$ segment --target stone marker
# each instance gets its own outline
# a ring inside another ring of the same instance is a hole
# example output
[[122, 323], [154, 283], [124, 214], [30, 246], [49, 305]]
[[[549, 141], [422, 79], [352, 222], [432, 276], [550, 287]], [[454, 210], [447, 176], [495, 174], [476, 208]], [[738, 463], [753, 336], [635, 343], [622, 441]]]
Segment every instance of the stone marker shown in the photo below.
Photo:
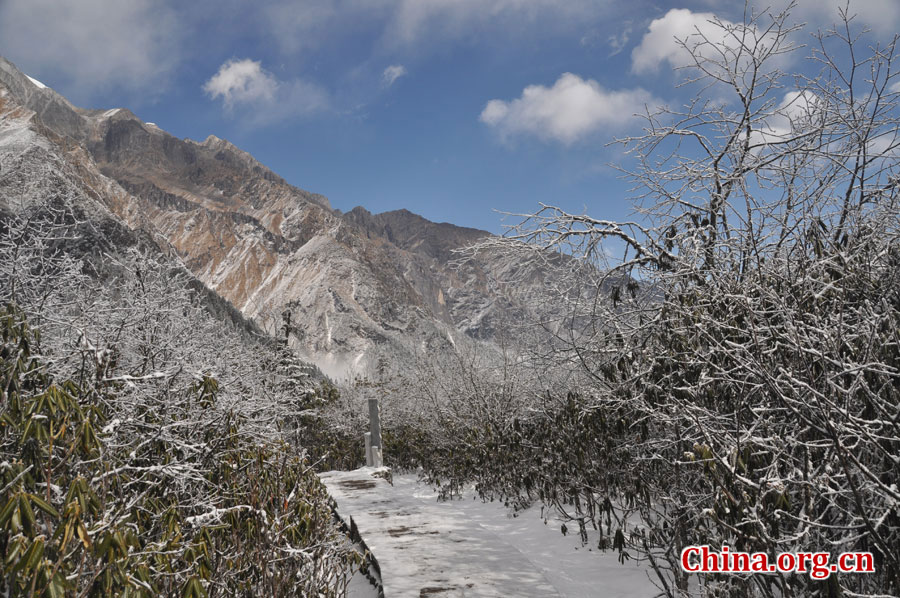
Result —
[[372, 446], [382, 447], [381, 428], [380, 424], [379, 403], [377, 398], [375, 399], [368, 399], [370, 423], [371, 441]]

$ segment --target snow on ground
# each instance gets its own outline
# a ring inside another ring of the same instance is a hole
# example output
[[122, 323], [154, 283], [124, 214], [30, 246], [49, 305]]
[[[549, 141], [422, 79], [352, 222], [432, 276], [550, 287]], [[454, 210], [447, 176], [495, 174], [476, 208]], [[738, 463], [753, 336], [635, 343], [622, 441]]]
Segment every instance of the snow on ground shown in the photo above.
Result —
[[25, 76], [36, 86], [41, 89], [43, 89], [48, 87], [39, 81], [27, 75]]
[[377, 590], [362, 573], [358, 572], [350, 579], [347, 589], [347, 598], [379, 598]]
[[[364, 540], [380, 564], [386, 597], [435, 595], [441, 597], [527, 597], [532, 596], [578, 598], [649, 598], [659, 593], [648, 577], [648, 568], [628, 562], [619, 565], [615, 551], [602, 552], [596, 549], [596, 537], [589, 535], [589, 544], [583, 547], [577, 533], [562, 536], [557, 520], [545, 525], [538, 506], [512, 517], [508, 509], [497, 503], [484, 503], [470, 496], [461, 500], [438, 502], [433, 489], [417, 482], [415, 475], [394, 476], [393, 485], [371, 475], [374, 470], [366, 468], [352, 472], [328, 472], [320, 476], [339, 505], [340, 514], [346, 519], [352, 516]], [[351, 596], [368, 596], [366, 588], [359, 586]]]

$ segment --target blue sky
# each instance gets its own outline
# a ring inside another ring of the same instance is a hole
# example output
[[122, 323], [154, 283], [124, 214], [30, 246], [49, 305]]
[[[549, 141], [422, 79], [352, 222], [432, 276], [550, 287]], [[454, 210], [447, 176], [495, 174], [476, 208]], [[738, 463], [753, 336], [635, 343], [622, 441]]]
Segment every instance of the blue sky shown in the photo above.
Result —
[[[638, 131], [641, 123], [630, 116], [645, 104], [684, 102], [692, 92], [677, 89], [675, 35], [687, 34], [714, 14], [725, 20], [740, 20], [744, 1], [554, 0], [197, 0], [191, 3], [157, 0], [0, 0], [0, 52], [28, 73], [83, 107], [126, 107], [176, 136], [202, 140], [211, 133], [230, 140], [297, 186], [329, 196], [333, 206], [346, 211], [359, 204], [374, 212], [405, 208], [431, 219], [502, 232], [501, 212], [531, 212], [541, 201], [606, 219], [625, 219], [631, 212], [628, 189], [609, 164], [625, 164], [620, 148], [606, 146], [613, 138]], [[900, 28], [900, 3], [896, 0], [857, 0], [851, 8], [885, 40]], [[827, 1], [801, 0], [793, 15], [813, 28], [827, 26], [837, 14]]]

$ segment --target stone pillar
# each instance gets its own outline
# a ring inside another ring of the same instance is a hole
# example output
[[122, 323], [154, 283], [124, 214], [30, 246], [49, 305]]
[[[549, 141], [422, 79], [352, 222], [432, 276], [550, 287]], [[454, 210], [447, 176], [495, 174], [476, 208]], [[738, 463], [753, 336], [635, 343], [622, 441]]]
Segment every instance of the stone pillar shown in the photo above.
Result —
[[365, 441], [366, 466], [371, 467], [373, 466], [372, 446], [371, 441], [371, 433], [367, 431], [364, 435]]
[[382, 441], [380, 421], [379, 404], [378, 399], [368, 399], [368, 403], [370, 422], [370, 433], [371, 437], [370, 441], [372, 460], [371, 466], [378, 467], [382, 467]]
[[379, 406], [379, 399], [369, 399], [368, 403], [370, 422], [370, 429], [372, 446], [382, 446]]

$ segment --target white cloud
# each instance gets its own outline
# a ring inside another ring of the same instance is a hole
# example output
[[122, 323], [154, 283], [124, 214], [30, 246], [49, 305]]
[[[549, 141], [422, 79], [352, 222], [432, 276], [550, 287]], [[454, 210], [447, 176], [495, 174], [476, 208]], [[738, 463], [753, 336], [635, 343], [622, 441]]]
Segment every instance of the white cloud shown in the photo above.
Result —
[[886, 158], [895, 159], [900, 157], [900, 137], [895, 129], [894, 131], [882, 131], [879, 135], [868, 142], [866, 148], [869, 156], [875, 158]]
[[632, 32], [630, 21], [619, 23], [613, 33], [604, 32], [606, 29], [593, 28], [581, 36], [579, 42], [582, 47], [589, 48], [594, 48], [601, 45], [607, 46], [610, 50], [608, 57], [614, 56], [622, 52], [628, 45]]
[[[808, 90], [794, 90], [786, 93], [776, 110], [766, 118], [763, 126], [753, 131], [750, 137], [751, 151], [756, 155], [765, 155], [767, 149], [782, 147], [786, 143], [795, 144], [804, 140], [803, 135], [827, 128], [826, 122], [828, 107], [824, 104], [827, 100]], [[900, 153], [900, 137], [895, 129], [880, 129], [875, 136], [867, 141], [867, 150], [870, 158], [896, 158]], [[807, 140], [814, 146], [821, 143], [821, 139], [814, 136]]]
[[[893, 35], [900, 27], [900, 3], [896, 0], [850, 0], [848, 14], [855, 15], [854, 24], [867, 26], [872, 28], [874, 32], [880, 35]], [[846, 7], [848, 0], [797, 0], [797, 5], [792, 14], [798, 20], [804, 21], [814, 26], [827, 27], [840, 20], [840, 11]], [[783, 7], [787, 5], [787, 0], [780, 0], [774, 4]], [[772, 4], [761, 1], [761, 5], [768, 6]]]
[[171, 9], [155, 0], [80, 0], [73, 2], [54, 0], [1, 0], [0, 5], [0, 38], [4, 54], [28, 72], [39, 73], [56, 87], [82, 100], [100, 95], [106, 90], [113, 87], [131, 91], [157, 90], [165, 82], [170, 72], [177, 63], [181, 38], [181, 24]]
[[273, 0], [262, 10], [272, 34], [283, 49], [294, 52], [317, 46], [341, 36], [355, 34], [362, 26], [382, 29], [381, 47], [394, 48], [414, 45], [418, 47], [437, 40], [458, 39], [483, 34], [486, 27], [493, 27], [492, 32], [501, 31], [516, 37], [528, 26], [544, 32], [564, 28], [582, 28], [587, 21], [596, 22], [603, 16], [609, 16], [609, 7], [615, 5], [609, 0], [309, 0], [299, 3], [294, 0]]
[[586, 80], [572, 73], [565, 73], [550, 87], [532, 85], [525, 88], [520, 98], [509, 101], [494, 99], [487, 103], [480, 116], [480, 121], [497, 130], [503, 139], [516, 135], [533, 135], [544, 140], [553, 140], [568, 145], [604, 129], [621, 129], [633, 114], [642, 111], [644, 105], [657, 103], [651, 94], [643, 89], [623, 90], [606, 90], [593, 80]]
[[632, 31], [631, 27], [624, 27], [619, 33], [609, 36], [607, 42], [611, 50], [611, 57], [620, 53], [624, 50], [630, 39]]
[[393, 65], [386, 67], [382, 75], [382, 80], [385, 87], [390, 87], [399, 78], [407, 74], [407, 69], [402, 65]]
[[889, 86], [889, 91], [891, 92], [900, 93], [900, 81], [898, 81]]
[[227, 111], [232, 113], [238, 108], [244, 110], [240, 115], [251, 124], [270, 124], [292, 118], [329, 110], [331, 102], [328, 93], [321, 87], [313, 83], [297, 79], [285, 82], [279, 80], [271, 73], [263, 69], [260, 62], [249, 59], [232, 59], [222, 64], [217, 72], [204, 84], [203, 89], [212, 99], [221, 98]]
[[383, 22], [395, 0], [305, 0], [301, 3], [294, 0], [272, 0], [261, 6], [261, 14], [268, 32], [285, 52], [295, 53], [322, 45], [331, 39], [337, 39], [354, 32], [362, 22], [366, 26], [384, 27]]
[[[668, 62], [672, 67], [681, 67], [693, 64], [693, 60], [689, 52], [679, 42], [686, 42], [688, 47], [695, 48], [706, 40], [716, 45], [734, 46], [734, 40], [729, 38], [723, 28], [713, 23], [716, 16], [712, 13], [695, 13], [687, 9], [672, 9], [662, 17], [652, 21], [640, 44], [632, 50], [632, 71], [639, 74], [656, 73], [664, 62]], [[726, 27], [734, 25], [728, 21], [720, 21]], [[702, 53], [703, 49], [697, 48]]]
[[822, 109], [822, 98], [807, 90], [794, 90], [786, 93], [778, 107], [766, 120], [764, 126], [751, 132], [750, 139], [751, 146], [757, 146], [754, 151], [759, 152], [762, 146], [788, 141], [821, 125]]
[[[680, 42], [695, 50], [700, 58], [713, 61], [721, 58], [720, 52], [724, 52], [734, 58], [734, 51], [740, 47], [741, 43], [737, 36], [730, 33], [728, 29], [739, 26], [723, 18], [719, 18], [712, 12], [693, 12], [688, 9], [671, 9], [663, 16], [652, 21], [638, 46], [632, 50], [632, 71], [639, 74], [656, 73], [664, 63], [676, 68], [690, 65], [694, 62], [690, 54]], [[850, 0], [849, 15], [856, 15], [853, 23], [857, 26], [869, 26], [878, 34], [893, 34], [900, 26], [900, 3], [896, 0]], [[811, 28], [828, 28], [840, 19], [840, 10], [846, 7], [848, 0], [799, 0], [793, 9], [788, 24], [805, 22], [809, 25], [800, 35], [807, 35]], [[787, 7], [789, 0], [778, 0], [774, 2], [757, 0], [751, 8], [761, 15], [760, 23], [768, 24], [769, 20], [765, 13], [774, 14]], [[754, 44], [767, 45], [773, 43], [774, 36], [763, 34], [759, 29], [753, 29], [753, 34], [746, 42], [752, 51]]]
[[608, 3], [603, 0], [399, 0], [392, 18], [394, 30], [400, 39], [408, 42], [417, 40], [434, 31], [452, 35], [468, 34], [475, 28], [494, 22], [499, 22], [512, 27], [523, 24], [542, 23], [549, 26], [554, 22], [576, 19]]
[[247, 59], [240, 60], [232, 59], [221, 65], [217, 73], [204, 84], [202, 89], [214, 99], [221, 96], [226, 106], [233, 107], [235, 103], [244, 104], [271, 101], [280, 85], [275, 77], [262, 69], [260, 62]]

